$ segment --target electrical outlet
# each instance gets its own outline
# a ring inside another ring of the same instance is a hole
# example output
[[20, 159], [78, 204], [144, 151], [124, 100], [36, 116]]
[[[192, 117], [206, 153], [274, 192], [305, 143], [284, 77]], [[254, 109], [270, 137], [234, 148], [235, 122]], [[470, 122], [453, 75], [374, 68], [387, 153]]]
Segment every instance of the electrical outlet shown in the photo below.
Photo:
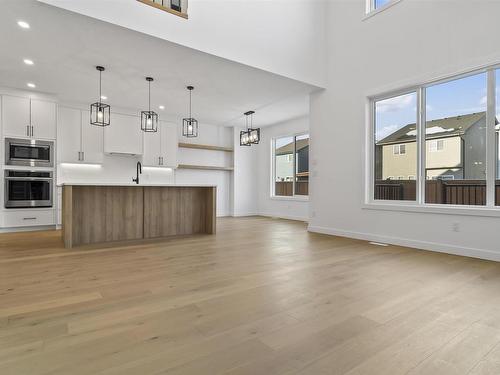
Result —
[[455, 232], [460, 232], [460, 224], [456, 222], [452, 224], [452, 231]]

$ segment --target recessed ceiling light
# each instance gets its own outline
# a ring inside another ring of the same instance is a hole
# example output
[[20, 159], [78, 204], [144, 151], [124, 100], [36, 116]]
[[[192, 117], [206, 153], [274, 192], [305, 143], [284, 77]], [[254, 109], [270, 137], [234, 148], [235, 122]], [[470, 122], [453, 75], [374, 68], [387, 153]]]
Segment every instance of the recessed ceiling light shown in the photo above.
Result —
[[165, 108], [165, 106], [164, 105], [160, 105], [159, 108], [160, 110], [164, 110]]
[[32, 60], [28, 59], [25, 59], [23, 60], [26, 65], [34, 65], [34, 62]]
[[107, 96], [103, 95], [101, 95], [101, 100], [107, 100]]
[[35, 88], [37, 86], [33, 83], [27, 83], [27, 86], [31, 88]]
[[17, 23], [20, 27], [25, 29], [29, 29], [30, 27], [29, 23], [28, 23], [24, 21], [18, 21]]

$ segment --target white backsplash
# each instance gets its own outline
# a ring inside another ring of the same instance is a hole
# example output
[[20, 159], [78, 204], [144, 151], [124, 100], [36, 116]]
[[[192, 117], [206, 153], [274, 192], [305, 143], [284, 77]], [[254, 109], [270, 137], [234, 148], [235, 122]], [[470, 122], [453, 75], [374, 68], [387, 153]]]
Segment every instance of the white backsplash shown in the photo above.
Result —
[[[69, 164], [63, 163], [58, 165], [57, 183], [95, 182], [132, 183], [132, 178], [136, 177], [136, 163], [141, 160], [141, 157], [113, 155], [105, 155], [102, 165], [80, 164]], [[146, 183], [158, 183], [171, 184], [175, 183], [175, 172], [169, 168], [159, 168], [143, 167], [140, 177], [140, 181]]]

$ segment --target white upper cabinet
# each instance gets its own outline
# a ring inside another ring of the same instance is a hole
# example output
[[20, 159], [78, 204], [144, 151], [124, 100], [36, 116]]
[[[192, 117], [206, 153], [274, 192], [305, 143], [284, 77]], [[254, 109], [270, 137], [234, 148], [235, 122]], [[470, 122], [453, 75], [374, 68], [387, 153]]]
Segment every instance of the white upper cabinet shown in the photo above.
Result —
[[53, 102], [14, 96], [5, 95], [2, 97], [3, 107], [2, 113], [3, 133], [4, 136], [44, 139], [56, 139], [56, 104]]
[[58, 132], [58, 140], [59, 162], [65, 162], [76, 163], [80, 162], [87, 163], [102, 163], [103, 159], [103, 128], [90, 125], [89, 111], [63, 107], [59, 107]]
[[58, 136], [57, 141], [59, 156], [59, 160], [62, 162], [76, 162], [80, 161], [81, 155], [81, 110], [69, 108], [59, 106], [58, 115], [58, 128], [57, 132]]
[[86, 163], [92, 163], [99, 164], [103, 162], [103, 145], [104, 127], [96, 126], [90, 124], [90, 111], [82, 110], [81, 113], [81, 125], [82, 145], [81, 149], [82, 153], [81, 156], [81, 160]]
[[55, 103], [41, 100], [31, 99], [31, 121], [32, 131], [31, 138], [56, 139], [56, 107]]
[[144, 149], [143, 158], [142, 162], [144, 166], [161, 166], [161, 124], [157, 133], [148, 132], [143, 134], [144, 140]]
[[168, 167], [177, 168], [178, 164], [177, 154], [178, 152], [178, 136], [177, 125], [168, 123], [162, 123], [162, 130], [161, 134], [162, 138], [162, 165]]
[[2, 98], [2, 114], [3, 136], [22, 137], [30, 137], [31, 132], [30, 113], [30, 99], [5, 95]]
[[104, 153], [112, 153], [138, 155], [142, 155], [143, 151], [143, 133], [140, 127], [140, 118], [136, 116], [123, 115], [119, 114], [111, 113], [111, 121], [110, 126], [105, 127], [104, 134]]
[[160, 121], [159, 128], [157, 133], [144, 133], [144, 145], [143, 164], [147, 166], [168, 167], [173, 168], [177, 168], [177, 152], [178, 144], [177, 127], [173, 124]]

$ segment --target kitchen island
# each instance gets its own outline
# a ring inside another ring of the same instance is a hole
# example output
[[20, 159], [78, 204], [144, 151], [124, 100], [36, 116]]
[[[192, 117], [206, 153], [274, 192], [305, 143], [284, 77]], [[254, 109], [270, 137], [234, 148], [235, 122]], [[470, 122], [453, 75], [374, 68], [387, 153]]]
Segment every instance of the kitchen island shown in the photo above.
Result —
[[69, 184], [62, 184], [63, 191], [62, 224], [64, 245], [67, 249], [76, 246], [116, 241], [137, 240], [183, 235], [200, 234], [214, 234], [216, 230], [216, 186], [208, 185], [161, 185], [87, 184], [83, 183]]

